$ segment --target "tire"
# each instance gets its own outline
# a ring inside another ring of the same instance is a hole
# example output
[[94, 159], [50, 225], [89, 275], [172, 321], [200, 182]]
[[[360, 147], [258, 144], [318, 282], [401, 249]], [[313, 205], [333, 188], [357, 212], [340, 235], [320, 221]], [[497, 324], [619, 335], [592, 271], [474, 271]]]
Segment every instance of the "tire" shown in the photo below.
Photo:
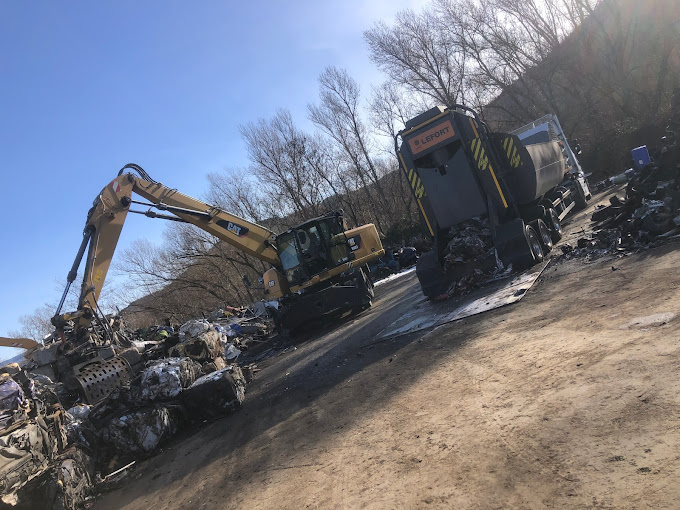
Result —
[[523, 271], [533, 266], [538, 263], [542, 262], [544, 257], [540, 239], [533, 227], [529, 225], [523, 225], [523, 230], [520, 230], [514, 238], [511, 244], [512, 247], [507, 255], [509, 260], [518, 271]]
[[371, 306], [374, 295], [374, 284], [364, 270], [364, 268], [355, 269], [353, 281], [359, 291], [360, 297], [360, 303], [356, 308], [366, 309]]
[[526, 227], [526, 237], [534, 260], [532, 265], [537, 264], [543, 261], [544, 255], [542, 245], [539, 236], [532, 226], [528, 225]]
[[550, 252], [553, 247], [553, 243], [551, 233], [549, 229], [545, 223], [542, 219], [537, 219], [530, 223], [531, 227], [535, 230], [539, 237], [543, 251], [544, 255]]
[[439, 263], [437, 254], [435, 250], [421, 254], [419, 258], [416, 267], [416, 272], [423, 294], [430, 299], [440, 296], [446, 292], [452, 282], [443, 270]]
[[587, 199], [585, 193], [583, 189], [578, 181], [574, 181], [574, 188], [576, 208], [578, 210], [584, 210], [587, 206]]
[[365, 288], [366, 295], [369, 297], [368, 304], [367, 308], [373, 304], [371, 302], [374, 297], [374, 286], [373, 282], [368, 275], [365, 269], [361, 267], [360, 271], [361, 273], [361, 277], [363, 280], [363, 285]]
[[546, 209], [546, 213], [544, 217], [544, 222], [547, 226], [550, 231], [551, 237], [554, 244], [560, 241], [563, 235], [563, 231], [559, 217], [557, 213], [554, 208]]

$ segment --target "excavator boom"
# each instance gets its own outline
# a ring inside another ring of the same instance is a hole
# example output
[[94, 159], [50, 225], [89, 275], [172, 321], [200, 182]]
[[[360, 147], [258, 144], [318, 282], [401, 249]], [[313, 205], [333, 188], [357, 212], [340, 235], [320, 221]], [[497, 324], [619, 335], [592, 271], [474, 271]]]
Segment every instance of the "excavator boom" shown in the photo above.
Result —
[[[281, 299], [287, 316], [293, 316], [287, 311], [296, 307], [298, 322], [306, 317], [327, 315], [346, 308], [355, 309], [370, 306], [372, 288], [363, 270], [364, 265], [385, 253], [374, 225], [366, 224], [347, 231], [341, 213], [334, 213], [307, 221], [278, 236], [267, 228], [229, 213], [220, 208], [195, 199], [155, 181], [138, 165], [130, 164], [124, 167], [115, 179], [102, 189], [88, 214], [82, 243], [67, 279], [67, 285], [53, 320], [58, 328], [69, 320], [79, 319], [80, 325], [85, 326], [100, 312], [97, 302], [109, 269], [128, 212], [138, 212], [148, 216], [190, 223], [244, 252], [272, 266], [263, 277], [266, 286], [263, 290], [270, 300]], [[59, 315], [70, 286], [75, 279], [84, 256], [85, 266], [77, 312]], [[150, 206], [147, 212], [131, 210], [132, 203]], [[134, 200], [133, 195], [146, 199], [148, 203]], [[128, 168], [139, 174], [123, 173]]]
[[[146, 216], [176, 219], [193, 224], [244, 252], [276, 267], [281, 265], [278, 255], [274, 246], [275, 234], [266, 228], [183, 194], [158, 182], [143, 179], [131, 173], [120, 172], [117, 177], [102, 189], [88, 215], [85, 228], [83, 244], [69, 277], [72, 282], [84, 251], [85, 245], [89, 243], [78, 308], [96, 310], [99, 296], [105, 280], [124, 224], [131, 205], [134, 201], [132, 197], [133, 193], [147, 200], [159, 210], [173, 213], [172, 217], [157, 213], [149, 209]], [[62, 300], [57, 315], [63, 304]]]

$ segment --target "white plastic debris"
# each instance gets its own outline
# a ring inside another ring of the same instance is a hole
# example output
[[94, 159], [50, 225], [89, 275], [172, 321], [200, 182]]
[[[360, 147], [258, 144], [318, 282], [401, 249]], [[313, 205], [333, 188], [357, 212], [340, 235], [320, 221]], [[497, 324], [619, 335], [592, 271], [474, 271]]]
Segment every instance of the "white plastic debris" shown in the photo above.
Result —
[[233, 360], [237, 358], [241, 353], [241, 351], [232, 344], [229, 344], [225, 350], [225, 355], [224, 357], [228, 360]]
[[198, 320], [191, 320], [187, 322], [181, 326], [179, 332], [179, 336], [180, 342], [184, 342], [196, 337], [208, 331], [212, 328], [212, 324], [204, 319]]
[[79, 420], [83, 420], [87, 419], [90, 413], [91, 405], [81, 404], [70, 408], [67, 411], [74, 419]]
[[191, 385], [196, 379], [200, 373], [200, 365], [187, 358], [168, 358], [166, 359], [157, 361], [142, 372], [140, 384], [142, 398], [146, 400], [158, 400], [169, 399], [177, 396], [185, 388]]
[[161, 442], [175, 434], [178, 427], [177, 418], [168, 407], [160, 406], [141, 410], [117, 417], [111, 420], [107, 429], [108, 438], [119, 450], [131, 452], [151, 452], [157, 449]]

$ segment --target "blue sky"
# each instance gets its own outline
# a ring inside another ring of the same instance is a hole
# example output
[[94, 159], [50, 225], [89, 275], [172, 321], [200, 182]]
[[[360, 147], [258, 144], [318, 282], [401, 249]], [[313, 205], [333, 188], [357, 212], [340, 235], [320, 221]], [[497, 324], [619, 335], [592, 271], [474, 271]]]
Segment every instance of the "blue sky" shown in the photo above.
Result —
[[[0, 154], [4, 192], [0, 201], [2, 224], [2, 249], [0, 253], [0, 336], [18, 327], [17, 318], [46, 303], [56, 302], [79, 244], [87, 210], [97, 194], [128, 161], [140, 164], [152, 177], [193, 196], [201, 196], [207, 188], [206, 173], [247, 164], [244, 146], [238, 133], [238, 125], [260, 117], [271, 117], [280, 106], [290, 109], [298, 123], [306, 124], [306, 104], [317, 99], [317, 76], [327, 64], [344, 67], [360, 82], [365, 93], [382, 79], [369, 60], [361, 33], [378, 19], [391, 20], [399, 9], [422, 6], [423, 0], [218, 2], [214, 1], [119, 1], [111, 2], [0, 1]], [[120, 252], [138, 237], [160, 242], [164, 223], [135, 215], [129, 217], [119, 245]]]

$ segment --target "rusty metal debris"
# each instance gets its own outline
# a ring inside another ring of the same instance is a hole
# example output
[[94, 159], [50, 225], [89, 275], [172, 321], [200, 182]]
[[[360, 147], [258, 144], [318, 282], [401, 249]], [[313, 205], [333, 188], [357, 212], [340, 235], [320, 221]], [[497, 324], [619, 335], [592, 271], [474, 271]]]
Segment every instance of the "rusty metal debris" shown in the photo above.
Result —
[[0, 376], [0, 493], [2, 502], [7, 505], [16, 505], [20, 500], [19, 491], [35, 479], [34, 485], [41, 483], [37, 479], [44, 476], [57, 476], [63, 494], [54, 494], [52, 499], [65, 495], [72, 487], [71, 481], [63, 478], [67, 474], [57, 473], [56, 467], [66, 462], [68, 466], [73, 466], [81, 454], [77, 449], [67, 449], [67, 438], [65, 426], [66, 413], [58, 401], [58, 397], [41, 378], [35, 379], [22, 370], [17, 371], [14, 366]]
[[578, 239], [575, 246], [565, 244], [561, 247], [563, 252], [562, 259], [581, 257], [592, 259], [609, 254], [623, 254], [656, 246], [671, 240], [680, 238], [680, 147], [674, 137], [657, 152], [651, 163], [630, 174], [630, 180], [626, 186], [624, 199], [614, 194], [610, 197], [608, 206], [599, 207], [593, 212], [591, 233]]
[[462, 264], [466, 264], [486, 254], [493, 255], [494, 246], [491, 231], [488, 223], [488, 219], [475, 218], [453, 226], [448, 233], [451, 240], [448, 244], [445, 253], [445, 261], [446, 267]]
[[593, 259], [610, 254], [622, 255], [656, 246], [680, 237], [680, 146], [676, 130], [680, 123], [680, 92], [676, 91], [672, 102], [673, 108], [671, 121], [662, 140], [660, 148], [651, 150], [651, 157], [645, 146], [631, 150], [635, 166], [614, 179], [609, 179], [599, 184], [597, 189], [603, 189], [615, 183], [626, 184], [624, 198], [615, 194], [610, 197], [608, 206], [600, 206], [593, 212], [591, 232], [578, 239], [575, 246], [567, 244], [561, 246], [563, 253], [561, 260], [577, 257]]
[[196, 362], [189, 358], [168, 358], [153, 362], [146, 368], [142, 371], [140, 384], [141, 390], [141, 398], [150, 401], [171, 399], [178, 396], [182, 390], [190, 386], [201, 373], [201, 366]]
[[247, 309], [227, 308], [210, 313], [212, 320], [191, 320], [176, 329], [166, 326], [134, 331], [126, 330], [119, 317], [110, 317], [107, 323], [96, 323], [84, 329], [71, 322], [60, 324], [46, 342], [28, 353], [23, 368], [15, 363], [0, 368], [0, 498], [4, 504], [21, 508], [80, 508], [93, 497], [95, 484], [111, 480], [137, 459], [150, 455], [182, 429], [225, 415], [238, 409], [244, 401], [246, 385], [257, 369], [252, 363], [246, 365], [245, 375], [235, 363], [243, 352], [264, 342], [271, 330], [271, 322]]
[[178, 405], [164, 405], [160, 404], [130, 412], [126, 411], [119, 413], [109, 420], [108, 426], [103, 430], [102, 439], [122, 452], [130, 453], [150, 453], [156, 450], [161, 443], [175, 435], [183, 423], [183, 409]]
[[505, 278], [511, 276], [513, 270], [512, 265], [503, 268], [496, 256], [496, 252], [488, 219], [480, 217], [465, 221], [451, 227], [448, 234], [449, 241], [444, 252], [444, 268], [451, 283], [446, 291], [434, 300], [448, 299], [454, 296], [463, 296], [500, 278]]

